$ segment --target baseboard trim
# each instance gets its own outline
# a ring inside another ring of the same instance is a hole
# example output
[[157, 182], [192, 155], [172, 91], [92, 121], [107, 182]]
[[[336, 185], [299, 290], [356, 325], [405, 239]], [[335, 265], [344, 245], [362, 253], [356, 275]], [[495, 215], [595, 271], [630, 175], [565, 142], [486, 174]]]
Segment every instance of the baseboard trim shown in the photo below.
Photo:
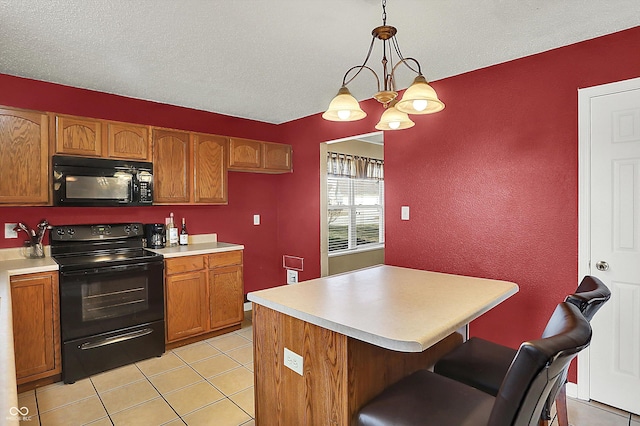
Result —
[[578, 392], [577, 383], [567, 382], [566, 385], [566, 393], [568, 397], [577, 398], [578, 398]]

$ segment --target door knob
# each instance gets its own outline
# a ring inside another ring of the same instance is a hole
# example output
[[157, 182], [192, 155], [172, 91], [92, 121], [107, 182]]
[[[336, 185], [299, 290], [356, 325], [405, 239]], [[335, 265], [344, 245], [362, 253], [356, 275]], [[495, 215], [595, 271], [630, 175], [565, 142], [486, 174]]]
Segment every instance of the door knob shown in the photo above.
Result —
[[596, 264], [596, 269], [598, 269], [600, 271], [607, 271], [609, 268], [609, 264], [605, 261], [598, 261]]

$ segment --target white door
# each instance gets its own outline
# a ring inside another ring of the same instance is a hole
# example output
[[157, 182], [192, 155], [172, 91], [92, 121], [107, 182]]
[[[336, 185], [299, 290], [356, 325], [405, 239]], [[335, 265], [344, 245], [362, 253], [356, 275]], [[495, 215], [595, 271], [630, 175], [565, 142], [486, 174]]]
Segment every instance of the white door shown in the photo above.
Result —
[[640, 414], [640, 78], [634, 89], [624, 90], [590, 98], [591, 183], [590, 206], [591, 221], [590, 234], [590, 272], [608, 285], [612, 292], [612, 298], [595, 316], [592, 322], [593, 336], [590, 351], [590, 397], [594, 400], [635, 413]]

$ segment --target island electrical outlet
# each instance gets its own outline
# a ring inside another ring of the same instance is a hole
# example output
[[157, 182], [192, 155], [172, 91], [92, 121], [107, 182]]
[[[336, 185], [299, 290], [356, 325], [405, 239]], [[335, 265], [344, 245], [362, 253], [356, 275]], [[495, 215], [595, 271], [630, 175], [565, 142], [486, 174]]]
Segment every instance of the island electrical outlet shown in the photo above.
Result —
[[285, 347], [284, 350], [284, 365], [292, 370], [302, 376], [303, 374], [303, 357]]

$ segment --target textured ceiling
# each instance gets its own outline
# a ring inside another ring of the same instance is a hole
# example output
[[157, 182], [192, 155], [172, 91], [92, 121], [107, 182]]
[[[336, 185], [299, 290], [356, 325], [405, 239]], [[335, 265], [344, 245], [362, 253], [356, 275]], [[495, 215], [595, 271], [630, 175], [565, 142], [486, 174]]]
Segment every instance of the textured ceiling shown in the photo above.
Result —
[[[371, 37], [371, 30], [382, 23], [380, 0], [0, 0], [0, 73], [20, 76], [273, 123], [280, 123], [324, 111], [340, 86], [344, 72], [364, 59]], [[398, 28], [398, 41], [404, 56], [418, 59], [428, 80], [435, 80], [640, 25], [640, 0], [387, 0], [387, 23]], [[358, 99], [370, 98], [375, 91], [375, 78], [362, 73], [349, 87]], [[398, 88], [405, 88], [414, 78], [407, 72], [396, 75]], [[369, 65], [380, 73], [381, 51], [375, 50]]]

